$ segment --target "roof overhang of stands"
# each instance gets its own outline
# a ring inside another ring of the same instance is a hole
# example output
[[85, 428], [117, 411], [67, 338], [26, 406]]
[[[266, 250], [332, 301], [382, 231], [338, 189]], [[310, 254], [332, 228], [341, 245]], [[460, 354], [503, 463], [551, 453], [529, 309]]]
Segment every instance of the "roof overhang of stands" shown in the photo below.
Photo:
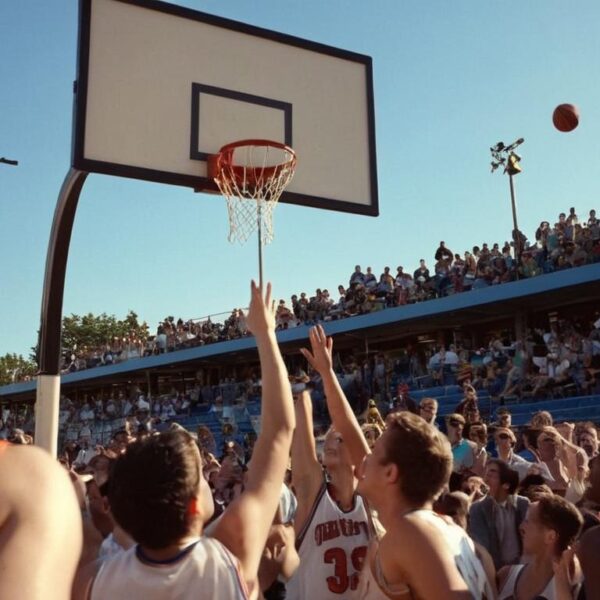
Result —
[[[371, 343], [428, 333], [442, 329], [455, 328], [513, 317], [520, 311], [536, 313], [577, 304], [600, 301], [600, 263], [597, 263], [529, 279], [489, 287], [434, 300], [392, 308], [365, 315], [329, 322], [324, 325], [327, 333], [335, 337], [337, 348], [363, 347], [367, 339]], [[109, 366], [104, 366], [64, 375], [61, 382], [63, 386], [100, 386], [126, 382], [149, 371], [161, 375], [173, 375], [208, 365], [240, 363], [256, 357], [256, 347], [253, 336], [240, 339], [191, 348], [165, 354], [132, 360]], [[292, 352], [307, 344], [308, 325], [277, 332], [278, 341], [286, 352]], [[0, 387], [0, 399], [33, 400], [37, 382], [31, 381]]]

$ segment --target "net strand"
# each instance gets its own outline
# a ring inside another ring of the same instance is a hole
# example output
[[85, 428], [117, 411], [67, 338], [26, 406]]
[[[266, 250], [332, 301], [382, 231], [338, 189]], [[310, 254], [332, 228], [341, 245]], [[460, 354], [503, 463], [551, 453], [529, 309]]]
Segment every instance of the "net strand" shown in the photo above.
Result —
[[260, 218], [262, 244], [271, 243], [274, 237], [273, 218], [274, 211], [281, 194], [293, 177], [296, 161], [295, 156], [292, 151], [281, 149], [283, 159], [276, 166], [269, 166], [270, 146], [243, 146], [244, 154], [244, 164], [234, 164], [232, 155], [229, 160], [219, 161], [215, 181], [221, 192], [226, 198], [229, 221], [229, 241], [243, 243], [257, 230]]

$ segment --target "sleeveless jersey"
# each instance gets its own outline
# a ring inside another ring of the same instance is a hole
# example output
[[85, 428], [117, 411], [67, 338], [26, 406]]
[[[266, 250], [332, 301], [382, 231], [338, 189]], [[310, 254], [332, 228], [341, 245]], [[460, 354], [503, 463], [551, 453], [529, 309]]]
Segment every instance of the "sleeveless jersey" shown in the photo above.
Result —
[[93, 583], [90, 600], [196, 600], [204, 598], [217, 598], [221, 600], [247, 600], [248, 596], [245, 584], [240, 575], [238, 561], [219, 541], [203, 536], [188, 553], [180, 559], [168, 564], [148, 564], [138, 559], [137, 546], [122, 552], [103, 563]]
[[[525, 565], [514, 565], [510, 567], [509, 574], [498, 596], [498, 600], [514, 600], [514, 597], [516, 585], [519, 578]], [[555, 580], [553, 576], [544, 589], [536, 598], [547, 600], [554, 600], [557, 598], [555, 586]]]
[[325, 482], [319, 492], [305, 524], [299, 533], [296, 543], [300, 560], [300, 566], [287, 584], [287, 600], [351, 600], [357, 598], [359, 576], [367, 551], [372, 529], [370, 518], [362, 498], [356, 494], [353, 508], [345, 513], [330, 497]]
[[[475, 600], [480, 600], [484, 595], [488, 598], [493, 598], [493, 593], [489, 585], [484, 569], [476, 555], [473, 542], [463, 529], [457, 525], [449, 522], [432, 511], [423, 509], [411, 512], [410, 514], [431, 524], [439, 531], [440, 538], [445, 541], [449, 551], [453, 557], [457, 568]], [[387, 600], [391, 597], [406, 600], [413, 598], [411, 590], [407, 584], [399, 584], [391, 585], [386, 582], [381, 571], [377, 546], [375, 546], [373, 565], [375, 573], [370, 565], [366, 563], [360, 579], [359, 596], [360, 600]]]

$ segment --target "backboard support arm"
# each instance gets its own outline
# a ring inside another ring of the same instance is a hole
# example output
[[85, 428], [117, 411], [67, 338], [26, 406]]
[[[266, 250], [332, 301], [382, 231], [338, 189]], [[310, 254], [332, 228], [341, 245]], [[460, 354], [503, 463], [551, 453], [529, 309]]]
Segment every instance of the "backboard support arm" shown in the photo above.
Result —
[[54, 214], [46, 261], [42, 301], [39, 340], [39, 370], [37, 378], [35, 436], [35, 443], [56, 457], [58, 440], [58, 420], [60, 388], [61, 335], [64, 288], [68, 255], [73, 224], [80, 195], [88, 173], [71, 168], [66, 175], [60, 190]]

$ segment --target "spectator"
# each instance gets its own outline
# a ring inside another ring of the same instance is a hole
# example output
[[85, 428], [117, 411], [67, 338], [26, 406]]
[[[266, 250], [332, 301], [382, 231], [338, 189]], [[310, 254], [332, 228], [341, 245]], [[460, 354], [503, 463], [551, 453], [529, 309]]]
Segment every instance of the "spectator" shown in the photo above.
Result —
[[474, 461], [471, 471], [478, 476], [483, 476], [488, 457], [486, 450], [488, 439], [487, 428], [486, 424], [480, 421], [479, 413], [472, 421], [467, 424], [465, 431], [465, 437], [475, 444]]
[[354, 271], [351, 275], [349, 281], [349, 286], [351, 287], [358, 284], [364, 284], [365, 280], [365, 277], [361, 270], [360, 265], [356, 265]]
[[419, 404], [419, 415], [428, 423], [435, 426], [436, 415], [437, 417], [438, 403], [435, 398], [423, 397]]
[[453, 252], [445, 246], [445, 242], [441, 241], [439, 246], [435, 253], [434, 257], [436, 261], [442, 260], [451, 262], [453, 258]]
[[285, 304], [285, 300], [281, 299], [279, 302], [276, 313], [276, 322], [277, 328], [283, 329], [287, 329], [294, 316], [292, 312]]
[[73, 467], [76, 469], [84, 469], [91, 460], [97, 453], [95, 449], [91, 447], [90, 438], [87, 436], [82, 436], [79, 440], [79, 451], [73, 463]]
[[420, 259], [419, 268], [415, 271], [413, 276], [416, 284], [420, 286], [424, 286], [429, 283], [430, 279], [431, 279], [430, 275], [429, 270], [426, 265], [425, 259]]
[[463, 438], [463, 432], [465, 424], [465, 420], [462, 415], [454, 413], [446, 417], [447, 435], [451, 445], [453, 464], [452, 468], [454, 472], [461, 472], [472, 468], [475, 462], [477, 447], [474, 443], [469, 440]]
[[[579, 532], [582, 522], [581, 516], [574, 505], [559, 497], [550, 495], [543, 495], [528, 507], [527, 516], [522, 525], [523, 551], [529, 558], [525, 565], [506, 566], [498, 572], [498, 580], [501, 598], [516, 597], [518, 581], [519, 590], [541, 590], [538, 596], [543, 598], [558, 597], [557, 581], [554, 575], [555, 564], [566, 550], [571, 546]], [[566, 585], [568, 597], [574, 597], [578, 593], [579, 585], [571, 587]]]
[[487, 497], [471, 506], [470, 513], [469, 531], [474, 540], [483, 546], [492, 556], [496, 569], [508, 564], [513, 564], [519, 561], [522, 549], [520, 530], [521, 524], [525, 518], [529, 502], [526, 498], [515, 495], [518, 484], [518, 473], [510, 468], [501, 460], [491, 459], [486, 466], [484, 480], [489, 489], [489, 493]]
[[450, 275], [450, 266], [452, 258], [449, 259], [441, 257], [437, 261], [434, 268], [435, 274], [434, 285], [438, 297], [442, 297], [446, 295], [447, 289], [451, 282]]
[[464, 275], [465, 285], [468, 286], [475, 280], [477, 271], [477, 261], [476, 257], [469, 252], [465, 250], [464, 257]]
[[509, 467], [517, 472], [521, 481], [525, 479], [525, 477], [531, 473], [540, 473], [546, 481], [552, 481], [552, 477], [546, 465], [539, 462], [533, 463], [514, 453], [514, 448], [516, 445], [516, 438], [512, 430], [506, 427], [498, 427], [494, 433], [494, 438], [496, 446], [498, 458], [506, 463]]
[[589, 459], [596, 457], [599, 453], [599, 442], [597, 429], [593, 423], [585, 423], [578, 428], [577, 445], [585, 451]]
[[371, 450], [373, 449], [377, 440], [382, 434], [382, 428], [378, 424], [374, 423], [366, 423], [361, 426], [361, 429], [365, 437], [367, 444]]
[[375, 276], [372, 272], [371, 266], [367, 267], [366, 273], [364, 276], [363, 283], [367, 289], [372, 289], [376, 287], [377, 285], [377, 280]]

